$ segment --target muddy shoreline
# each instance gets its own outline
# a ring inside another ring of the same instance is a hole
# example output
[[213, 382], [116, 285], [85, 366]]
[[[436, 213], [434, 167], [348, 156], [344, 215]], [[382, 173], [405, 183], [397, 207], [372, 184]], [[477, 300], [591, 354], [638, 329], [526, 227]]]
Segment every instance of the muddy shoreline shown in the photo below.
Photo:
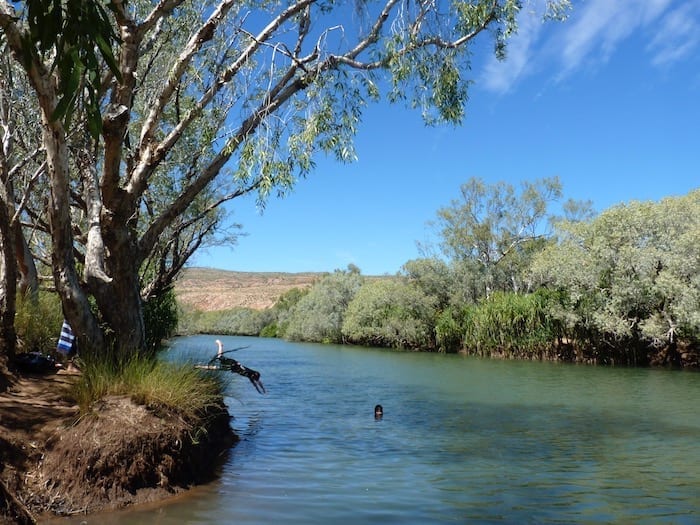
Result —
[[222, 401], [196, 422], [186, 422], [174, 415], [154, 413], [123, 396], [106, 398], [89, 413], [80, 416], [78, 408], [64, 394], [72, 379], [69, 375], [59, 374], [18, 377], [9, 390], [0, 395], [0, 523], [34, 523], [60, 516], [98, 513], [164, 500], [185, 492], [192, 487], [214, 480], [228, 452], [238, 439], [230, 425], [230, 414]]

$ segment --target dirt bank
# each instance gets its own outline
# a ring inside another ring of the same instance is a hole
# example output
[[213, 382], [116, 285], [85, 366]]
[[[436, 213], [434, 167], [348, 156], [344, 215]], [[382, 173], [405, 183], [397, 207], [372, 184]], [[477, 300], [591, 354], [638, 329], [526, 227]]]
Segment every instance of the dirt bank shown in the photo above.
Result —
[[88, 414], [79, 417], [78, 407], [67, 399], [65, 392], [73, 377], [63, 373], [48, 375], [22, 377], [7, 392], [0, 394], [0, 523], [29, 523], [51, 516], [98, 512], [164, 499], [181, 492], [195, 484], [210, 481], [227, 452], [236, 440], [229, 423], [230, 417], [223, 403], [204, 418], [201, 424], [194, 427], [178, 418], [164, 414], [156, 414], [124, 397], [107, 398]]

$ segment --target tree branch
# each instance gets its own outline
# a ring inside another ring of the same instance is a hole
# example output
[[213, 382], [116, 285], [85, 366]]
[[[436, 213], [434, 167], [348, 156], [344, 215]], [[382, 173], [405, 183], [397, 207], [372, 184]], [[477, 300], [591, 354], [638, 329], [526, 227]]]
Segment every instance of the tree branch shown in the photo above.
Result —
[[300, 12], [316, 0], [300, 0], [300, 1], [286, 9], [265, 27], [241, 53], [237, 59], [225, 70], [213, 84], [200, 98], [196, 104], [175, 127], [154, 149], [150, 144], [141, 142], [138, 150], [143, 153], [137, 166], [131, 175], [130, 181], [126, 190], [133, 195], [138, 195], [145, 189], [146, 181], [155, 168], [166, 156], [192, 122], [201, 115], [202, 111], [211, 103], [217, 93], [230, 82], [250, 58], [274, 33], [283, 23]]
[[490, 23], [497, 19], [497, 2], [495, 2], [488, 16], [472, 31], [453, 41], [448, 41], [436, 36], [431, 36], [417, 41], [422, 17], [417, 17], [411, 32], [412, 37], [408, 45], [379, 60], [370, 62], [364, 62], [357, 60], [357, 56], [371, 45], [377, 41], [382, 27], [390, 14], [390, 10], [397, 2], [393, 0], [388, 2], [368, 35], [352, 50], [342, 55], [333, 55], [327, 59], [360, 70], [370, 70], [386, 67], [392, 59], [401, 56], [405, 56], [421, 48], [432, 47], [443, 49], [456, 49], [471, 41], [487, 28]]
[[[269, 92], [264, 101], [243, 122], [236, 133], [230, 138], [204, 170], [201, 175], [193, 180], [177, 197], [164, 213], [151, 223], [148, 229], [141, 238], [139, 245], [140, 256], [138, 260], [142, 261], [159, 236], [164, 230], [173, 218], [183, 213], [195, 197], [215, 178], [237, 149], [247, 138], [253, 134], [267, 116], [275, 112], [279, 107], [296, 93], [306, 88], [310, 82], [308, 77], [293, 78], [297, 67], [293, 65], [287, 72]], [[257, 179], [241, 191], [240, 195], [247, 194], [258, 188], [262, 183], [262, 179]]]
[[162, 115], [165, 106], [172, 97], [183, 75], [187, 69], [196, 53], [200, 50], [203, 43], [213, 38], [214, 32], [233, 5], [235, 0], [222, 0], [208, 19], [191, 37], [175, 62], [161, 91], [151, 108], [142, 127], [139, 143], [139, 151], [145, 150], [153, 139], [153, 135]]
[[139, 40], [142, 40], [146, 33], [148, 33], [153, 27], [158, 25], [161, 21], [163, 19], [173, 12], [173, 10], [182, 4], [186, 0], [161, 0], [138, 27]]

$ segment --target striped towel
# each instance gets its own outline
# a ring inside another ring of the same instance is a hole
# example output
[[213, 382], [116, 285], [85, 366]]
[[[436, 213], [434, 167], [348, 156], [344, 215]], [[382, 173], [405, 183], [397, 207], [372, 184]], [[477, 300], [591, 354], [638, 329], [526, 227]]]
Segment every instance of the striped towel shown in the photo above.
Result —
[[60, 335], [57, 346], [57, 350], [65, 354], [69, 354], [73, 350], [75, 339], [75, 337], [69, 324], [64, 320], [62, 326]]

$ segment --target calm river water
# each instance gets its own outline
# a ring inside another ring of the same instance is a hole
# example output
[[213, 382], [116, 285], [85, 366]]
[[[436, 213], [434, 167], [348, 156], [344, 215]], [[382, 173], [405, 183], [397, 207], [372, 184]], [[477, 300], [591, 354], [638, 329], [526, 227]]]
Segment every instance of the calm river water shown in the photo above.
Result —
[[[247, 346], [233, 355], [242, 363], [260, 371], [268, 394], [260, 395], [244, 377], [231, 375], [227, 400], [235, 428], [243, 440], [232, 450], [217, 482], [198, 488], [166, 505], [80, 519], [74, 523], [124, 524], [413, 523], [700, 523], [700, 373], [484, 360], [460, 356], [394, 352], [375, 349], [291, 343], [274, 339], [222, 337], [226, 348]], [[178, 338], [167, 354], [168, 359], [205, 361], [217, 351], [213, 336]], [[378, 403], [384, 406], [384, 418], [375, 421], [372, 408]]]

